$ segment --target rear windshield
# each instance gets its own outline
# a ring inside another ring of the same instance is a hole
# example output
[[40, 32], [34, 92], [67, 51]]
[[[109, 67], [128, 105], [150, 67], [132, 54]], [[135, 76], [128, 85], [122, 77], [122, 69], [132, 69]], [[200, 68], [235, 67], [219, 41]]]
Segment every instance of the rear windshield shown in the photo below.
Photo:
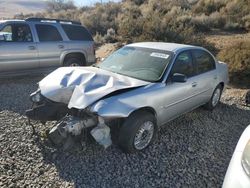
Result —
[[62, 24], [62, 27], [65, 32], [70, 40], [77, 41], [93, 41], [93, 39], [91, 35], [86, 28], [85, 28], [81, 26], [65, 24]]

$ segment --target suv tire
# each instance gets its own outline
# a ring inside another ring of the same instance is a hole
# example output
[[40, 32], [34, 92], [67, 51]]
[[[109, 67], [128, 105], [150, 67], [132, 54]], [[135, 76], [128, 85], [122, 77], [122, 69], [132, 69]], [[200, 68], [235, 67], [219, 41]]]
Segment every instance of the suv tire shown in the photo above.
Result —
[[83, 63], [80, 58], [74, 57], [70, 57], [66, 59], [64, 63], [64, 66], [68, 67], [75, 66], [82, 66], [83, 64]]

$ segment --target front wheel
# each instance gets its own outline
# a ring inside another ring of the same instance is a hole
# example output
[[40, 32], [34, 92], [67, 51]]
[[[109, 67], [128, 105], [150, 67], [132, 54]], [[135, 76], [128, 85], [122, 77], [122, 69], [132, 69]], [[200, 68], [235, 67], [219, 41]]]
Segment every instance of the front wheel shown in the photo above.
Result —
[[120, 130], [119, 138], [118, 139], [118, 143], [122, 150], [127, 153], [133, 153], [137, 151], [140, 151], [146, 148], [151, 144], [155, 137], [157, 132], [156, 120], [154, 115], [148, 112], [137, 112], [128, 117], [122, 126]]
[[208, 110], [213, 110], [218, 104], [220, 100], [222, 92], [222, 86], [220, 85], [218, 85], [215, 89], [212, 96], [209, 101], [205, 106]]

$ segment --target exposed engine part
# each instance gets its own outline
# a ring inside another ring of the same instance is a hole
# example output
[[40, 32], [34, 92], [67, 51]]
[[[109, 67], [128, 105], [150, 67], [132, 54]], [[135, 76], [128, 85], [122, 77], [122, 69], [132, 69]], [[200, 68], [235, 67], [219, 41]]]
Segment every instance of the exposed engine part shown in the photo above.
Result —
[[91, 127], [95, 125], [96, 125], [96, 120], [92, 118], [84, 119], [79, 118], [71, 116], [69, 116], [69, 118], [66, 122], [65, 121], [66, 125], [64, 128], [66, 132], [71, 133], [71, 134], [76, 136], [81, 134], [82, 129], [85, 128]]
[[50, 130], [49, 134], [49, 138], [55, 145], [59, 146], [63, 144], [67, 137], [67, 134], [64, 128], [64, 125], [66, 125], [65, 123], [61, 122], [55, 126]]
[[93, 129], [91, 130], [91, 134], [94, 138], [100, 145], [104, 146], [105, 149], [111, 145], [112, 143], [110, 132], [110, 128], [106, 125], [103, 118], [99, 117], [98, 116], [98, 121], [99, 121], [98, 125]]
[[86, 119], [82, 119], [77, 117], [71, 116], [66, 116], [55, 126], [53, 127], [49, 133], [49, 137], [52, 142], [56, 145], [58, 146], [63, 145], [65, 144], [67, 139], [72, 136], [77, 136], [81, 134], [83, 129], [90, 127], [91, 127], [97, 124], [97, 122], [96, 118], [92, 117], [90, 117]]

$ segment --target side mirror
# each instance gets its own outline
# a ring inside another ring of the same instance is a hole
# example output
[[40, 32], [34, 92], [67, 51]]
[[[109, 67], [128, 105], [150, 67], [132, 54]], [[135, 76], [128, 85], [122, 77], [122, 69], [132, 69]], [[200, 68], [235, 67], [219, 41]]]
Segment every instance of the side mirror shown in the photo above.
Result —
[[176, 82], [183, 83], [187, 81], [187, 79], [186, 75], [178, 73], [174, 73], [172, 77], [172, 82]]

